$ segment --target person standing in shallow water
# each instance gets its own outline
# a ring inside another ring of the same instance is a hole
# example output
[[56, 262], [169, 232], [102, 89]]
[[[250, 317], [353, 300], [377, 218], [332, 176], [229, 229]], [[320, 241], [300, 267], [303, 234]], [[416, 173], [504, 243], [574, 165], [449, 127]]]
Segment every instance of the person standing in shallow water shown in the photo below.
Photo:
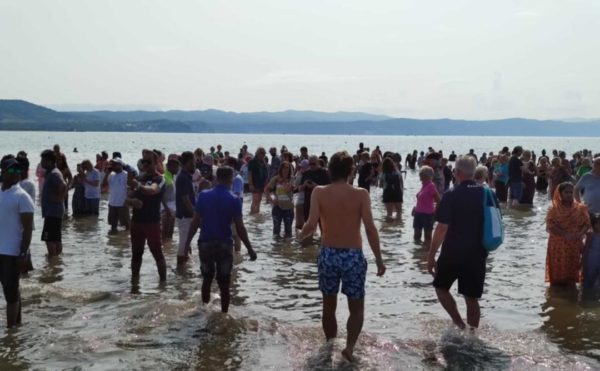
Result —
[[336, 316], [337, 296], [341, 281], [343, 294], [347, 296], [350, 314], [347, 324], [347, 339], [346, 346], [342, 353], [345, 358], [352, 362], [355, 345], [362, 328], [364, 317], [364, 303], [367, 263], [362, 250], [361, 221], [365, 227], [367, 237], [376, 261], [378, 276], [383, 276], [386, 270], [381, 255], [378, 232], [373, 220], [369, 194], [366, 190], [354, 187], [347, 182], [353, 167], [353, 158], [346, 152], [338, 152], [332, 156], [329, 165], [329, 170], [332, 182], [330, 185], [315, 187], [312, 193], [311, 207], [309, 217], [299, 236], [300, 240], [312, 235], [315, 231], [320, 221], [322, 226], [322, 245], [318, 261], [319, 287], [323, 296], [322, 326], [327, 340], [337, 337], [337, 323]]
[[552, 285], [571, 285], [580, 282], [582, 252], [584, 245], [584, 237], [591, 227], [590, 220], [587, 207], [575, 200], [573, 195], [575, 186], [569, 182], [563, 182], [557, 188], [553, 196], [552, 205], [549, 210], [546, 218], [547, 230], [549, 234], [546, 262], [545, 280]]
[[211, 285], [216, 276], [221, 296], [221, 311], [227, 314], [230, 301], [230, 284], [233, 261], [233, 240], [231, 224], [234, 223], [237, 234], [246, 247], [252, 261], [256, 260], [257, 256], [252, 247], [242, 218], [242, 203], [231, 191], [234, 175], [234, 169], [225, 165], [217, 170], [216, 186], [212, 189], [201, 192], [198, 197], [186, 242], [189, 246], [199, 226], [201, 230], [198, 245], [203, 281], [202, 286], [202, 300], [206, 305], [210, 300]]
[[254, 158], [248, 162], [248, 182], [250, 191], [252, 195], [250, 214], [258, 214], [260, 211], [260, 204], [262, 199], [264, 188], [268, 180], [269, 171], [264, 161], [266, 153], [265, 149], [263, 147], [259, 147]]
[[[482, 244], [483, 228], [483, 197], [484, 187], [476, 184], [473, 179], [477, 164], [473, 158], [467, 155], [459, 158], [455, 164], [457, 185], [444, 194], [438, 206], [436, 216], [437, 225], [432, 240], [428, 258], [428, 270], [434, 277], [433, 285], [440, 303], [458, 327], [464, 329], [466, 325], [459, 312], [455, 301], [449, 290], [458, 279], [458, 292], [465, 297], [467, 309], [467, 324], [472, 328], [479, 328], [480, 314], [479, 300], [483, 294], [486, 266], [487, 252]], [[436, 263], [436, 254], [441, 245], [441, 253]]]
[[158, 155], [151, 150], [144, 153], [141, 163], [143, 175], [136, 179], [129, 181], [130, 195], [128, 202], [133, 208], [132, 219], [130, 230], [132, 253], [131, 262], [132, 280], [135, 284], [139, 278], [146, 241], [155, 260], [161, 283], [166, 281], [166, 262], [162, 251], [161, 230], [160, 222], [161, 220], [160, 207], [164, 189], [164, 177], [157, 172]]
[[1, 167], [3, 181], [0, 196], [0, 280], [6, 302], [7, 327], [10, 328], [21, 323], [21, 300], [19, 286], [20, 273], [27, 264], [32, 231], [34, 206], [33, 201], [25, 191], [19, 185], [22, 169], [17, 159], [11, 158], [2, 162]]
[[43, 188], [41, 194], [42, 216], [44, 219], [44, 224], [42, 232], [42, 239], [46, 244], [49, 257], [57, 256], [61, 254], [63, 249], [62, 240], [62, 222], [64, 215], [64, 198], [67, 191], [67, 186], [61, 173], [56, 167], [56, 155], [54, 151], [50, 150], [44, 150], [41, 155], [41, 164], [44, 170], [45, 175]]

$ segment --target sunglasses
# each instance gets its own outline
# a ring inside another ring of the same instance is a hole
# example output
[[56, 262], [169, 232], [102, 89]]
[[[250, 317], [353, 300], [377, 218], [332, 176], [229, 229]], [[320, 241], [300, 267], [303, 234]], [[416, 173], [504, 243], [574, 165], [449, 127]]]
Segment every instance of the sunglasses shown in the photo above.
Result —
[[22, 174], [22, 170], [17, 168], [9, 168], [5, 170], [8, 174]]

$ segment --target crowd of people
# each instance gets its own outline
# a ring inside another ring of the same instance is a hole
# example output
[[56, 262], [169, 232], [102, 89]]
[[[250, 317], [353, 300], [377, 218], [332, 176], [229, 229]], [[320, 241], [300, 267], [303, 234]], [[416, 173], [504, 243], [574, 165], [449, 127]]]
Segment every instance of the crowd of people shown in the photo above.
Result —
[[[160, 282], [167, 281], [167, 264], [162, 249], [163, 241], [172, 239], [177, 224], [178, 234], [177, 267], [185, 266], [190, 258], [192, 241], [199, 229], [198, 249], [202, 276], [202, 301], [209, 302], [212, 281], [216, 279], [221, 295], [221, 310], [226, 314], [230, 303], [229, 288], [234, 254], [244, 244], [252, 261], [257, 257], [245, 227], [242, 209], [244, 193], [250, 193], [250, 215], [258, 214], [266, 201], [271, 209], [272, 231], [275, 238], [308, 238], [320, 230], [322, 244], [318, 261], [319, 286], [323, 296], [323, 329], [328, 340], [338, 335], [335, 312], [339, 287], [349, 302], [348, 336], [344, 356], [350, 360], [363, 322], [366, 269], [366, 261], [362, 253], [361, 223], [365, 228], [368, 241], [375, 256], [378, 276], [385, 273], [377, 230], [373, 221], [370, 190], [380, 186], [387, 219], [400, 218], [405, 197], [416, 197], [416, 205], [412, 210], [414, 242], [429, 250], [428, 269], [434, 276], [434, 284], [439, 301], [457, 326], [477, 328], [479, 324], [479, 299], [483, 293], [487, 252], [482, 246], [484, 187], [492, 188], [498, 201], [517, 212], [533, 205], [535, 193], [547, 194], [552, 202], [547, 214], [548, 245], [546, 265], [546, 281], [553, 285], [582, 283], [585, 288], [597, 287], [600, 274], [600, 156], [589, 150], [577, 151], [570, 160], [563, 151], [536, 153], [518, 146], [478, 155], [472, 150], [460, 156], [453, 151], [446, 157], [440, 150], [414, 151], [403, 157], [400, 153], [366, 148], [362, 142], [355, 153], [338, 152], [330, 156], [310, 154], [305, 146], [296, 155], [285, 147], [259, 148], [252, 154], [245, 144], [235, 156], [218, 145], [205, 152], [201, 149], [166, 155], [160, 150], [144, 149], [137, 164], [126, 164], [120, 152], [97, 154], [94, 162], [85, 160], [76, 165], [73, 174], [59, 145], [42, 152], [36, 171], [43, 223], [41, 235], [50, 259], [62, 253], [62, 224], [70, 209], [72, 217], [93, 217], [99, 215], [102, 196], [107, 194], [110, 234], [128, 232], [130, 236], [132, 281], [138, 281], [146, 244], [154, 258]], [[7, 304], [7, 325], [11, 327], [21, 322], [19, 277], [33, 268], [29, 247], [32, 236], [36, 188], [30, 177], [30, 159], [22, 152], [4, 156], [1, 163], [0, 224], [0, 277]], [[404, 180], [408, 171], [417, 172], [422, 186], [415, 195], [405, 195]], [[466, 325], [449, 290], [455, 281], [468, 306]]]

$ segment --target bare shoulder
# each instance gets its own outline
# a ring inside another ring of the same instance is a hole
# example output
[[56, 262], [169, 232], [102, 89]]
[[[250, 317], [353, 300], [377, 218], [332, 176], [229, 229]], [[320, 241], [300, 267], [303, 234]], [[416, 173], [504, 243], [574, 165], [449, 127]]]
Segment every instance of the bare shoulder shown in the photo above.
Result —
[[363, 199], [370, 199], [370, 195], [368, 191], [366, 189], [358, 187], [353, 187], [352, 192], [354, 192], [354, 194], [362, 200]]

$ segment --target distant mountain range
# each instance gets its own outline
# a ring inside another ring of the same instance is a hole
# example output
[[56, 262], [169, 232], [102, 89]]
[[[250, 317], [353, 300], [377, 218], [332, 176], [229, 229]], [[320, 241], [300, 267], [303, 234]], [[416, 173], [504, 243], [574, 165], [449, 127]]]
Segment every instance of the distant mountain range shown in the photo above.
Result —
[[600, 119], [579, 121], [551, 120], [537, 120], [517, 118], [477, 121], [442, 119], [430, 119], [426, 120], [399, 118], [356, 112], [342, 112], [330, 113], [310, 111], [295, 111], [242, 113], [228, 112], [211, 109], [202, 111], [103, 111], [81, 112], [61, 112], [53, 110], [21, 100], [0, 100], [0, 130], [61, 131], [104, 131], [197, 133], [318, 134], [360, 135], [420, 135], [451, 136], [467, 135], [480, 136], [571, 136], [600, 137]]

